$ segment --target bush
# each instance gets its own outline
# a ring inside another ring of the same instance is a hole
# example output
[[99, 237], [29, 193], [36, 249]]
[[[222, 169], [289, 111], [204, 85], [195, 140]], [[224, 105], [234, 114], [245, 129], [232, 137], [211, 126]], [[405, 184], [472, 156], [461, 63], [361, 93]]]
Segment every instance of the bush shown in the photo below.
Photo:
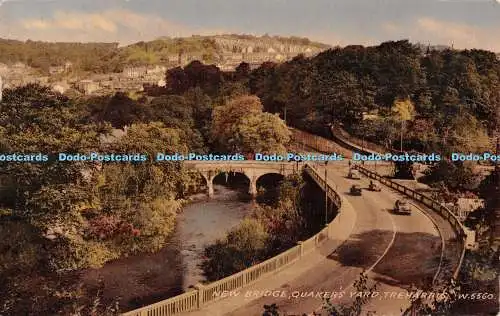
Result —
[[205, 253], [206, 260], [201, 264], [205, 275], [208, 281], [215, 281], [245, 269], [259, 262], [263, 259], [268, 239], [268, 235], [263, 225], [258, 221], [254, 219], [245, 219], [237, 227], [230, 231], [225, 239], [216, 241], [216, 243], [206, 248]]
[[40, 241], [33, 232], [33, 229], [31, 225], [18, 221], [8, 221], [0, 222], [0, 273], [8, 273], [13, 270], [31, 270], [38, 263], [41, 253]]

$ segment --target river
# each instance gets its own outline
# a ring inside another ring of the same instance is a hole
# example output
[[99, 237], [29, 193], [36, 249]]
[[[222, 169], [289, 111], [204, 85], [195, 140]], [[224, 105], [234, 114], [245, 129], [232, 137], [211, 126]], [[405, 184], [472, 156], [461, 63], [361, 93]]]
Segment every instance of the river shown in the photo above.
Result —
[[201, 201], [193, 203], [184, 208], [184, 212], [178, 218], [178, 228], [176, 232], [177, 237], [181, 245], [181, 253], [184, 270], [183, 287], [185, 291], [190, 285], [194, 285], [205, 279], [203, 278], [202, 271], [198, 266], [202, 261], [202, 257], [205, 246], [212, 243], [216, 240], [225, 236], [227, 232], [239, 224], [242, 219], [251, 212], [251, 203], [242, 201], [238, 197], [240, 193], [220, 185], [214, 185], [215, 197], [209, 201]]
[[228, 231], [237, 225], [250, 212], [252, 202], [240, 199], [238, 191], [219, 185], [215, 185], [215, 197], [208, 201], [205, 194], [193, 196], [193, 202], [185, 206], [182, 213], [178, 215], [175, 232], [166, 246], [158, 252], [153, 254], [142, 254], [121, 259], [111, 262], [99, 269], [87, 270], [82, 273], [82, 279], [87, 287], [96, 287], [100, 282], [104, 286], [103, 293], [105, 302], [116, 297], [120, 297], [120, 306], [125, 311], [156, 302], [163, 299], [180, 294], [190, 286], [204, 280], [202, 273], [198, 266], [202, 261], [204, 247], [219, 238], [223, 238]]

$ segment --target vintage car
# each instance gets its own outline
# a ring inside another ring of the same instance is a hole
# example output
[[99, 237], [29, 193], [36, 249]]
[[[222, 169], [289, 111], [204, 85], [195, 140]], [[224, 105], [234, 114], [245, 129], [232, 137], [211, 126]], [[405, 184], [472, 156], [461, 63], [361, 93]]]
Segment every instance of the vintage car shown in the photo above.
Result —
[[350, 194], [353, 195], [360, 195], [362, 194], [362, 190], [360, 186], [358, 185], [352, 185], [350, 189]]
[[357, 170], [353, 169], [349, 169], [349, 171], [347, 177], [351, 179], [359, 179], [361, 178], [359, 172]]
[[381, 187], [379, 183], [372, 181], [371, 180], [368, 188], [370, 189], [368, 190], [380, 192], [381, 191]]
[[394, 211], [395, 213], [411, 215], [411, 208], [410, 204], [407, 200], [403, 199], [399, 200], [397, 200], [394, 207]]

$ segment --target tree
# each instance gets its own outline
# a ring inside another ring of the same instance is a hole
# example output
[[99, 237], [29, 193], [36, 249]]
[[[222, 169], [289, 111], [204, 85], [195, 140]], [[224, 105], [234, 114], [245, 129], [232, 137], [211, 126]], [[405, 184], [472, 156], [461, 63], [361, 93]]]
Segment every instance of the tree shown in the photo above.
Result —
[[400, 150], [403, 151], [403, 134], [405, 122], [413, 120], [415, 116], [415, 109], [413, 103], [408, 99], [403, 100], [395, 100], [392, 109], [392, 111], [395, 117], [401, 124], [401, 137]]
[[148, 116], [147, 109], [136, 101], [130, 98], [124, 93], [118, 92], [111, 98], [101, 114], [101, 119], [111, 123], [113, 127], [118, 128], [123, 128], [124, 126], [139, 122], [144, 120]]
[[445, 147], [444, 149], [453, 152], [483, 152], [488, 150], [492, 150], [492, 143], [483, 125], [472, 115], [468, 113], [461, 113], [451, 119], [449, 124], [450, 128], [447, 136], [443, 141]]
[[479, 186], [480, 175], [475, 172], [473, 162], [454, 162], [443, 160], [436, 164], [426, 171], [426, 175], [420, 180], [423, 182], [439, 188], [445, 187], [457, 192], [464, 192], [470, 190], [476, 190]]
[[246, 63], [247, 62], [242, 62], [237, 66], [235, 70], [237, 75], [237, 80], [247, 79], [249, 77], [251, 69], [250, 68], [250, 64]]
[[217, 145], [219, 150], [228, 150], [231, 152], [280, 152], [284, 151], [284, 146], [289, 140], [290, 134], [285, 124], [278, 116], [262, 112], [262, 105], [258, 97], [252, 96], [242, 96], [234, 99], [225, 105], [216, 107], [214, 111], [211, 134], [213, 142]]
[[233, 145], [234, 143], [236, 151], [241, 152], [266, 153], [264, 154], [280, 153], [282, 154], [286, 152], [285, 144], [289, 143], [291, 134], [284, 122], [276, 114], [262, 113], [257, 114], [247, 115], [240, 120], [239, 124], [234, 127]]
[[151, 121], [158, 122], [162, 122], [166, 127], [176, 129], [180, 136], [183, 142], [189, 144], [190, 150], [197, 152], [204, 151], [203, 138], [199, 130], [197, 130], [194, 118], [194, 110], [190, 103], [182, 96], [174, 95], [165, 95], [153, 99], [150, 104]]

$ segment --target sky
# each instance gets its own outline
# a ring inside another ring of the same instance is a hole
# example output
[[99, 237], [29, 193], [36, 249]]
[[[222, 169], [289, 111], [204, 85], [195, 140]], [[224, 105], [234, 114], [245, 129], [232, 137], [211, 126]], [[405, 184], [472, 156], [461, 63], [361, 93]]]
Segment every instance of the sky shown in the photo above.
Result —
[[408, 39], [414, 43], [452, 45], [456, 48], [478, 48], [500, 52], [500, 0], [263, 0], [50, 0], [0, 0], [0, 37], [8, 39], [77, 42], [118, 42], [123, 45], [139, 41], [151, 40], [162, 36], [179, 37], [195, 35], [208, 35], [232, 33], [260, 35], [265, 34], [287, 36], [291, 35], [305, 37], [331, 45], [374, 45], [391, 40]]

